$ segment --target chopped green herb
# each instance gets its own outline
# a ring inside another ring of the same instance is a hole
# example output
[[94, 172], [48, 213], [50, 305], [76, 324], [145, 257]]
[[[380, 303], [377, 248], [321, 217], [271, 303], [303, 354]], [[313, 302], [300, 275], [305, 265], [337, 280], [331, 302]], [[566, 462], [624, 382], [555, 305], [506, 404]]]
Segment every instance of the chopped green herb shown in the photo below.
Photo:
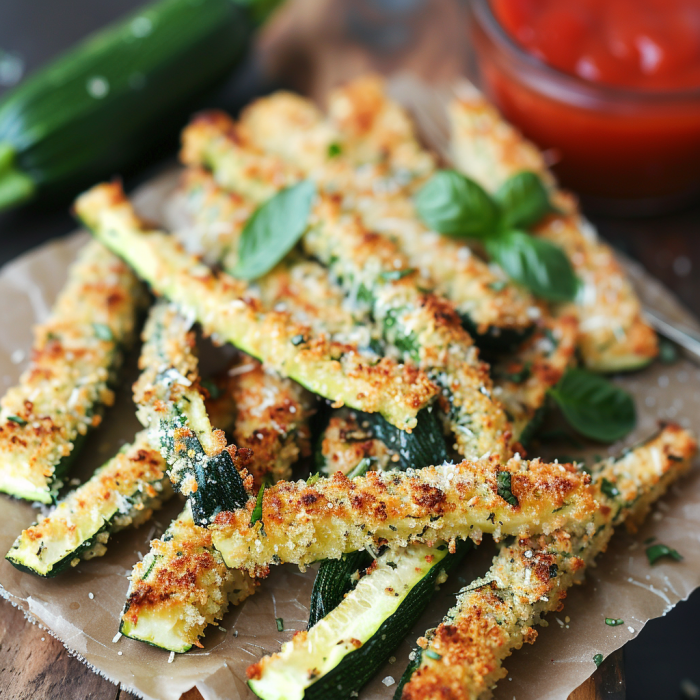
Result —
[[601, 479], [601, 490], [604, 494], [610, 498], [614, 498], [620, 495], [618, 488], [610, 481], [606, 478]]
[[256, 504], [251, 516], [250, 524], [252, 525], [262, 519], [262, 515], [263, 499], [264, 492], [267, 486], [267, 482], [263, 482], [257, 495]]
[[342, 151], [342, 147], [339, 143], [335, 142], [328, 145], [328, 157], [333, 158], [341, 155]]
[[219, 398], [222, 394], [221, 390], [213, 381], [208, 379], [201, 380], [201, 386], [206, 389], [212, 399], [215, 400]]
[[600, 666], [604, 659], [603, 655], [599, 653], [593, 656], [593, 660], [597, 668]]
[[624, 624], [624, 620], [620, 619], [610, 618], [605, 617], [605, 624], [609, 626], [619, 626]]
[[9, 415], [11, 416], [8, 416], [8, 420], [22, 426], [27, 424], [26, 420], [18, 416], [13, 415]]
[[394, 570], [397, 569], [397, 565], [395, 562], [387, 561], [387, 565]]
[[295, 346], [297, 346], [305, 342], [305, 338], [303, 334], [299, 334], [294, 336], [291, 338], [291, 343]]
[[442, 656], [436, 652], [430, 649], [429, 649], [424, 652], [426, 657], [436, 660], [441, 660]]
[[278, 632], [284, 631], [284, 622], [283, 618], [275, 618], [277, 629]]
[[307, 485], [312, 485], [318, 481], [321, 475], [317, 472], [309, 476], [307, 480]]
[[667, 557], [680, 562], [683, 558], [678, 551], [660, 543], [647, 547], [646, 554], [650, 565], [654, 565], [659, 559]]
[[507, 471], [500, 471], [497, 475], [497, 494], [511, 505], [515, 507], [519, 506], [519, 502], [516, 496], [511, 492], [511, 473]]
[[396, 281], [402, 279], [416, 271], [412, 268], [405, 268], [407, 269], [400, 270], [384, 271], [380, 272], [380, 278], [385, 281]]
[[92, 325], [96, 336], [101, 340], [106, 341], [113, 341], [114, 337], [111, 329], [108, 325], [101, 323], [93, 323]]

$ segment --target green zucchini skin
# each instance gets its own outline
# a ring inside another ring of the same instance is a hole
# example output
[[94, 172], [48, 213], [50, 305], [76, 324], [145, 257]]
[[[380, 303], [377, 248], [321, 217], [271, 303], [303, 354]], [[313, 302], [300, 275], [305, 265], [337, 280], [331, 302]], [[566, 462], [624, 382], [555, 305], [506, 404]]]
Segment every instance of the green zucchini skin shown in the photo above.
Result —
[[469, 315], [461, 313], [460, 317], [462, 325], [472, 338], [485, 357], [489, 358], [512, 351], [524, 342], [534, 331], [535, 325], [523, 329], [502, 329], [491, 325], [484, 333], [479, 333], [475, 324]]
[[379, 414], [358, 413], [359, 422], [367, 421], [375, 437], [382, 441], [388, 448], [396, 452], [399, 458], [395, 464], [396, 468], [403, 471], [409, 468], [417, 469], [429, 466], [442, 464], [449, 459], [444, 436], [436, 411], [429, 406], [420, 410], [417, 416], [417, 425], [410, 433], [400, 430], [391, 424]]
[[309, 615], [308, 628], [312, 627], [340, 604], [348, 592], [354, 588], [358, 579], [353, 577], [358, 571], [366, 569], [373, 561], [372, 555], [366, 550], [345, 554], [341, 559], [333, 560], [326, 560], [322, 562], [314, 582], [311, 598]]
[[458, 542], [455, 554], [449, 554], [437, 565], [432, 568], [409, 593], [394, 614], [387, 618], [368, 642], [358, 649], [347, 655], [337, 667], [309, 687], [305, 693], [304, 700], [341, 700], [355, 697], [360, 688], [365, 685], [404, 639], [430, 602], [436, 591], [436, 581], [443, 571], [448, 575], [474, 545], [469, 539]]
[[178, 126], [202, 96], [219, 83], [244, 56], [254, 27], [245, 8], [234, 0], [160, 0], [90, 36], [9, 92], [0, 103], [0, 210], [40, 193], [73, 194], [97, 179], [110, 177], [153, 150], [155, 143], [176, 135]]

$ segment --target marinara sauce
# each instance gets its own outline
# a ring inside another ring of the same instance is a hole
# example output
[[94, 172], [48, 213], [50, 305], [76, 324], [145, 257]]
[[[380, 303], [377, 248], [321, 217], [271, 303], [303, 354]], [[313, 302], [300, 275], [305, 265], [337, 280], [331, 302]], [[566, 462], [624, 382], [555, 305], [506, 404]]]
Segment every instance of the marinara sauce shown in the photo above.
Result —
[[474, 15], [475, 40], [484, 87], [506, 117], [542, 147], [554, 149], [559, 161], [555, 169], [566, 185], [583, 193], [606, 198], [666, 200], [689, 194], [700, 185], [700, 0], [476, 0]]

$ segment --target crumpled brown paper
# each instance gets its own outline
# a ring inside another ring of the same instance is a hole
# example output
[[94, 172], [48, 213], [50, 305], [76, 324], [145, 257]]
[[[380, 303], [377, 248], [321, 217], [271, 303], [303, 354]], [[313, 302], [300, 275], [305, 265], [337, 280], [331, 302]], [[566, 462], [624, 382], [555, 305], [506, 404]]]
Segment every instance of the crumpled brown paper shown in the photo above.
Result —
[[[112, 681], [120, 683], [147, 699], [174, 700], [195, 685], [206, 700], [252, 698], [245, 685], [245, 668], [264, 653], [274, 651], [297, 630], [305, 629], [314, 569], [302, 574], [293, 566], [276, 567], [255, 595], [228, 613], [219, 626], [208, 629], [203, 649], [176, 656], [170, 663], [168, 653], [123, 637], [117, 640], [118, 621], [133, 563], [148, 551], [150, 539], [159, 535], [182, 505], [173, 501], [137, 531], [125, 531], [112, 539], [106, 556], [83, 564], [51, 581], [17, 571], [6, 561], [0, 561], [0, 593], [63, 641], [66, 647]], [[620, 531], [585, 583], [571, 591], [563, 612], [549, 616], [549, 627], [541, 628], [536, 644], [516, 652], [507, 663], [508, 677], [499, 684], [496, 698], [526, 700], [564, 698], [595, 670], [592, 657], [599, 652], [605, 656], [638, 634], [648, 619], [664, 614], [700, 584], [700, 473], [696, 468], [659, 503], [640, 532], [632, 537]], [[66, 269], [87, 237], [84, 233], [46, 244], [7, 265], [0, 272], [0, 296], [3, 300], [2, 331], [0, 335], [0, 382], [3, 391], [17, 380], [31, 345], [31, 324], [44, 319], [66, 276]], [[618, 451], [655, 431], [658, 420], [672, 419], [700, 434], [700, 368], [683, 359], [670, 367], [658, 363], [640, 373], [623, 377], [618, 381], [635, 395], [639, 413], [639, 426], [623, 444], [568, 453], [576, 455]], [[492, 552], [487, 542], [449, 580], [411, 634], [359, 697], [369, 699], [390, 698], [404, 669], [414, 640], [427, 628], [436, 624], [450, 605], [458, 588], [487, 570]], [[138, 430], [129, 389], [135, 373], [133, 358], [116, 404], [84, 449], [75, 475], [85, 478]], [[18, 533], [36, 518], [31, 505], [2, 497], [0, 549], [7, 552]], [[633, 265], [630, 269], [644, 297], [672, 318], [697, 325], [665, 289]], [[155, 220], [163, 219], [163, 201], [175, 182], [171, 172], [141, 189], [137, 200], [143, 214]], [[648, 564], [642, 542], [651, 535], [685, 555], [682, 562], [665, 561], [652, 567]], [[604, 624], [604, 617], [623, 618], [624, 625], [612, 628]], [[284, 619], [285, 632], [277, 632], [275, 617]]]

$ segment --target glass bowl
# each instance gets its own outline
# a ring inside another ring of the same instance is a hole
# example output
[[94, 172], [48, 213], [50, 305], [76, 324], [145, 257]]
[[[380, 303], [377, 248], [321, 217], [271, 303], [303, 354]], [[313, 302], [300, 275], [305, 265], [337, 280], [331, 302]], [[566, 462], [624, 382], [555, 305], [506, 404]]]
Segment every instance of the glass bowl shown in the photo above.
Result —
[[700, 193], [700, 88], [686, 91], [647, 91], [606, 86], [569, 75], [549, 66], [517, 45], [500, 25], [494, 15], [488, 0], [472, 0], [470, 14], [472, 36], [476, 57], [477, 82], [506, 118], [543, 149], [552, 149], [556, 163], [554, 170], [561, 182], [581, 195], [598, 208], [623, 214], [651, 214], [676, 208], [696, 199]]

